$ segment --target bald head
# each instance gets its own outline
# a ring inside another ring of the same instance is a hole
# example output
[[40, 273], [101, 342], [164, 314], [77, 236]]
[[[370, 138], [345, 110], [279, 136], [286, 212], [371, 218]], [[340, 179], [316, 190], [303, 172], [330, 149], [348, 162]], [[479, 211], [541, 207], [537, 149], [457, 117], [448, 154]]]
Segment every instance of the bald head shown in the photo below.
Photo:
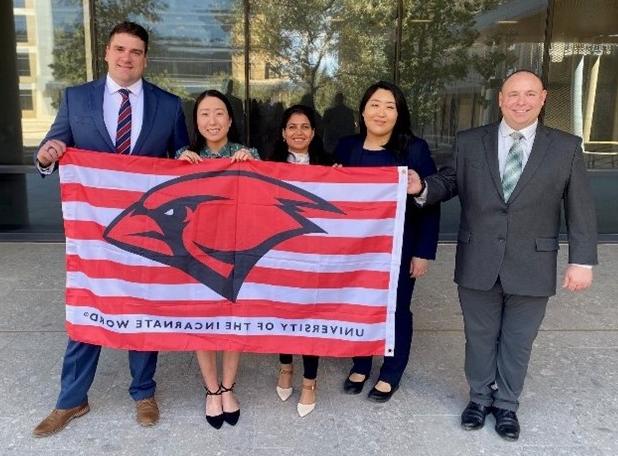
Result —
[[537, 119], [544, 104], [546, 99], [547, 93], [540, 78], [532, 72], [522, 70], [514, 73], [507, 77], [503, 83], [499, 95], [499, 105], [505, 122], [513, 129], [519, 131], [534, 123]]

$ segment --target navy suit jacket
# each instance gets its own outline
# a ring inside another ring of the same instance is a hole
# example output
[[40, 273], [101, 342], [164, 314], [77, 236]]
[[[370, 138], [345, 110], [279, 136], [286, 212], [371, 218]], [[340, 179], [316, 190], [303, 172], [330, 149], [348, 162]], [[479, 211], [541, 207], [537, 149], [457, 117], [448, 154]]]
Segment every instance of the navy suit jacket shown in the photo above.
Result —
[[[406, 209], [402, 258], [402, 266], [409, 262], [412, 257], [416, 257], [428, 259], [435, 259], [438, 241], [440, 214], [439, 205], [428, 206], [424, 208], [420, 208], [415, 205], [412, 197], [408, 197]], [[401, 158], [397, 159], [393, 153], [391, 163], [384, 163], [384, 166], [406, 166], [414, 170], [422, 177], [434, 174], [437, 170], [426, 141], [415, 136], [409, 143]], [[364, 138], [358, 134], [340, 139], [335, 150], [335, 161], [345, 166], [363, 166], [361, 162], [363, 153], [363, 146]]]
[[[103, 113], [103, 100], [106, 78], [105, 76], [97, 80], [65, 89], [62, 101], [55, 120], [42, 143], [50, 139], [59, 139], [69, 146], [96, 151], [115, 152], [115, 145], [106, 128]], [[143, 85], [144, 106], [141, 132], [130, 154], [155, 157], [174, 157], [175, 151], [189, 143], [185, 121], [180, 98], [144, 80]]]

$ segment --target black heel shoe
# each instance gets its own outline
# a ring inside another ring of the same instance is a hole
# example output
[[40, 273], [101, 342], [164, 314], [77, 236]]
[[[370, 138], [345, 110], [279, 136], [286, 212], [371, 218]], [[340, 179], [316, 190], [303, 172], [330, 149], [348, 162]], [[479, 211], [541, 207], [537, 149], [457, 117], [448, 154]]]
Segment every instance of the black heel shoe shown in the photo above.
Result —
[[[222, 427], [224, 419], [224, 413], [214, 416], [210, 416], [206, 414], [205, 415], [207, 421], [213, 428], [218, 429]], [[208, 396], [217, 396], [222, 394], [221, 387], [219, 387], [217, 391], [213, 392], [209, 390], [205, 385], [204, 387], [206, 394], [206, 401]]]
[[[240, 414], [240, 409], [236, 410], [237, 411], [229, 412], [223, 411], [222, 418], [225, 422], [233, 426], [237, 424]], [[220, 384], [219, 387], [220, 394], [224, 393], [229, 392], [233, 393], [235, 385], [234, 383], [228, 388]]]

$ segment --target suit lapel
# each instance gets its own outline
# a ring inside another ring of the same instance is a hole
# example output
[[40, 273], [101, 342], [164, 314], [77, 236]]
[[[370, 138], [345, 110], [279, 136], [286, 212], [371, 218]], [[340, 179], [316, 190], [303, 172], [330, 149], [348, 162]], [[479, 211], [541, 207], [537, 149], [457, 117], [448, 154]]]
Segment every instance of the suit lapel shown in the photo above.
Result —
[[495, 186], [499, 196], [503, 199], [503, 194], [502, 185], [499, 172], [498, 147], [498, 128], [499, 124], [495, 123], [488, 126], [485, 130], [482, 140], [486, 159], [492, 180]]
[[132, 153], [138, 155], [142, 148], [146, 138], [147, 138], [154, 124], [157, 109], [158, 101], [153, 89], [152, 85], [144, 80], [143, 83], [143, 94], [144, 98], [143, 115], [143, 120], [140, 133]]
[[95, 126], [111, 152], [115, 151], [115, 146], [114, 142], [110, 136], [105, 124], [103, 110], [103, 103], [105, 87], [105, 78], [101, 78], [91, 87], [90, 98], [91, 111], [93, 114]]
[[514, 201], [529, 182], [538, 168], [545, 160], [549, 147], [550, 142], [549, 135], [549, 131], [539, 124], [536, 131], [535, 138], [529, 158], [517, 183], [509, 199], [509, 202]]

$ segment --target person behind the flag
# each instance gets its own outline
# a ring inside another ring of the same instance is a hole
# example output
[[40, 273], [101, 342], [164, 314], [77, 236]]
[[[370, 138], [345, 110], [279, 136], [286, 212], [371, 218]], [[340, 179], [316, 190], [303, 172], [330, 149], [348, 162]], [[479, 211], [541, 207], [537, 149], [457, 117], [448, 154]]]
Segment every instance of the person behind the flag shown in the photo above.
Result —
[[[284, 112], [280, 127], [281, 131], [269, 160], [306, 165], [324, 165], [329, 166], [333, 164], [332, 157], [325, 152], [321, 138], [316, 133], [316, 120], [315, 112], [312, 108], [302, 105], [293, 105]], [[316, 403], [316, 381], [319, 357], [310, 355], [303, 355], [303, 365], [304, 369], [301, 392], [297, 408], [298, 413], [302, 418], [314, 410]], [[293, 356], [289, 354], [280, 354], [280, 367], [276, 391], [281, 401], [285, 401], [292, 395]]]
[[[344, 166], [406, 166], [425, 176], [436, 173], [436, 168], [427, 144], [423, 139], [412, 135], [408, 107], [404, 96], [400, 88], [388, 82], [380, 81], [369, 87], [362, 98], [359, 110], [360, 134], [343, 138], [339, 141], [335, 151], [335, 161]], [[438, 206], [421, 209], [414, 206], [413, 198], [408, 197], [405, 219], [400, 271], [398, 281], [395, 320], [395, 334], [394, 355], [385, 357], [376, 385], [369, 391], [368, 398], [376, 402], [387, 402], [397, 389], [409, 359], [412, 337], [412, 315], [410, 307], [415, 280], [427, 272], [429, 260], [435, 259], [437, 246], [440, 214]], [[348, 394], [360, 394], [371, 371], [372, 356], [354, 357], [351, 370], [343, 385], [344, 392]]]
[[[122, 22], [114, 27], [110, 33], [105, 53], [108, 70], [106, 75], [98, 80], [66, 89], [55, 120], [35, 156], [35, 164], [42, 176], [50, 174], [55, 170], [67, 146], [96, 151], [155, 157], [171, 157], [177, 149], [189, 142], [180, 98], [142, 79], [147, 64], [148, 34], [144, 28], [134, 22]], [[101, 350], [100, 346], [69, 339], [64, 358], [61, 377], [61, 388], [55, 409], [33, 431], [34, 437], [45, 437], [63, 429], [68, 422], [89, 412], [88, 391], [94, 379]], [[153, 426], [159, 419], [159, 410], [154, 397], [156, 384], [153, 378], [156, 368], [157, 352], [143, 351], [129, 351], [129, 364], [132, 377], [129, 393], [136, 402], [136, 419], [141, 426]], [[99, 154], [103, 162], [106, 154]]]
[[[261, 158], [255, 148], [247, 148], [239, 143], [238, 131], [234, 122], [232, 107], [228, 99], [218, 90], [208, 90], [201, 93], [196, 99], [193, 111], [193, 136], [191, 144], [178, 150], [175, 157], [196, 164], [206, 158], [227, 158], [234, 162]], [[224, 421], [233, 426], [237, 423], [240, 415], [240, 407], [234, 392], [235, 383], [240, 359], [240, 351], [222, 351], [221, 381], [219, 381], [216, 351], [197, 351], [196, 355], [200, 368], [206, 393], [205, 404], [205, 413], [207, 422], [216, 429], [220, 429]]]
[[232, 107], [226, 96], [218, 90], [211, 89], [203, 92], [196, 98], [193, 113], [193, 120], [194, 136], [190, 145], [179, 149], [176, 153], [176, 158], [198, 164], [202, 159], [221, 158], [231, 158], [233, 162], [254, 159], [260, 159], [257, 149], [247, 147], [239, 143], [239, 134], [234, 121]]

